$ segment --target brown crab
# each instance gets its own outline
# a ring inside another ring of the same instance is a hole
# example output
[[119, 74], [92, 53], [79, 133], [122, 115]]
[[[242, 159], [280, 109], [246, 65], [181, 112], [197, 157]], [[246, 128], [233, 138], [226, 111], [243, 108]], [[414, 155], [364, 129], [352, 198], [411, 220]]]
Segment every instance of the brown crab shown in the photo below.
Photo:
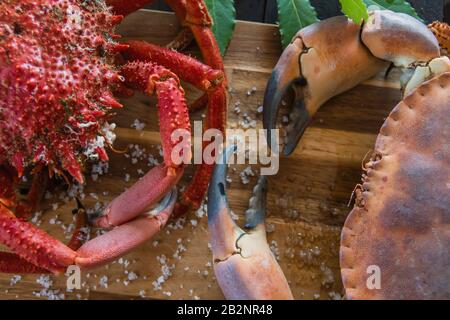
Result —
[[404, 99], [393, 111], [382, 128], [376, 144], [374, 156], [366, 166], [362, 185], [358, 187], [356, 203], [345, 224], [342, 234], [340, 257], [342, 276], [347, 298], [356, 299], [450, 299], [450, 192], [450, 60], [441, 54], [439, 42], [430, 30], [434, 32], [445, 47], [449, 28], [445, 24], [435, 23], [428, 28], [419, 21], [407, 15], [385, 10], [371, 11], [367, 22], [360, 26], [343, 17], [336, 17], [315, 24], [301, 30], [283, 54], [273, 73], [268, 85], [264, 105], [264, 125], [269, 131], [275, 129], [280, 102], [288, 90], [293, 89], [296, 96], [290, 117], [293, 123], [287, 129], [287, 139], [284, 155], [292, 153], [312, 117], [327, 100], [353, 87], [379, 73], [390, 64], [405, 69], [402, 84]]

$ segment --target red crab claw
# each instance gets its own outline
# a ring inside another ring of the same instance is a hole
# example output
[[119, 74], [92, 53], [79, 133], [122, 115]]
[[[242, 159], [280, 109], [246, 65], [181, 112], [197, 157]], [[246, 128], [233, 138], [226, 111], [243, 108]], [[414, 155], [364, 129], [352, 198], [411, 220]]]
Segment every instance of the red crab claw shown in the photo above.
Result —
[[264, 220], [266, 212], [267, 177], [261, 177], [254, 189], [254, 194], [250, 202], [250, 208], [246, 214], [246, 232], [237, 226], [231, 216], [225, 189], [226, 181], [227, 161], [235, 149], [230, 147], [223, 155], [224, 162], [216, 166], [210, 186], [208, 197], [208, 222], [214, 261], [214, 270], [219, 284], [226, 298], [231, 300], [252, 299], [264, 300], [279, 299], [294, 299], [286, 279], [267, 243]]
[[7, 208], [0, 204], [0, 243], [5, 245], [15, 253], [0, 252], [0, 272], [15, 273], [43, 273], [47, 271], [57, 274], [64, 272], [68, 266], [77, 265], [85, 269], [95, 267], [116, 259], [148, 240], [160, 231], [166, 224], [175, 205], [177, 197], [177, 189], [172, 189], [165, 197], [157, 208], [144, 213], [139, 217], [87, 242], [76, 251], [78, 244], [73, 240], [80, 235], [76, 231], [70, 243], [75, 245], [72, 249], [49, 235], [32, 224], [16, 218]]
[[165, 226], [173, 210], [177, 199], [177, 191], [174, 187], [161, 201], [156, 208], [146, 211], [135, 219], [117, 227], [103, 235], [89, 241], [82, 245], [77, 252], [77, 256], [75, 260], [75, 264], [85, 268], [90, 268], [98, 266], [124, 255], [153, 237]]
[[[276, 128], [278, 113], [282, 101], [288, 91], [293, 89], [295, 97], [290, 116], [290, 124], [287, 128], [287, 140], [283, 153], [288, 156], [293, 152], [308, 125], [320, 106], [332, 97], [343, 92], [372, 77], [382, 70], [388, 64], [371, 55], [360, 41], [361, 27], [342, 16], [325, 20], [300, 30], [291, 43], [283, 53], [271, 76], [265, 93], [263, 119], [264, 128], [270, 131]], [[270, 138], [268, 142], [270, 147]]]

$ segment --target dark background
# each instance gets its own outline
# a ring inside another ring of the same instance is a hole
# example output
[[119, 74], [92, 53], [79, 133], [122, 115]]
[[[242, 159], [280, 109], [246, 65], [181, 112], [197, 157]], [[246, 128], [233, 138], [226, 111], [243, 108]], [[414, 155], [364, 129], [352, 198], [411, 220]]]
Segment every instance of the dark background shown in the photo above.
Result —
[[[235, 0], [237, 11], [237, 18], [240, 20], [245, 20], [269, 23], [275, 23], [277, 20], [277, 15], [276, 0]], [[409, 0], [421, 17], [425, 19], [427, 23], [437, 20], [443, 20], [445, 14], [445, 19], [447, 23], [450, 15], [450, 0]], [[311, 2], [317, 10], [318, 14], [321, 19], [341, 14], [339, 2], [338, 0], [311, 0]], [[164, 2], [163, 0], [158, 0], [148, 7], [150, 8], [160, 10], [170, 10]]]

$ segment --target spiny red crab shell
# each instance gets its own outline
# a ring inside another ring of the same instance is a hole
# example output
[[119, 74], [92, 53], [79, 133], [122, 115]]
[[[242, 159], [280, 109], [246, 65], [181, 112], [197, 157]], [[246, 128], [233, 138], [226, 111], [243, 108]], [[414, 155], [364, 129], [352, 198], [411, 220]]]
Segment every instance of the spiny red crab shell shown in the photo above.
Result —
[[81, 165], [83, 159], [94, 156], [106, 161], [107, 157], [104, 147], [114, 137], [107, 133], [107, 122], [111, 109], [121, 105], [113, 98], [112, 89], [121, 79], [111, 62], [113, 53], [120, 49], [121, 45], [114, 42], [113, 26], [119, 22], [121, 18], [110, 14], [103, 1], [83, 1], [49, 0], [45, 1], [27, 0], [7, 0], [0, 2], [0, 163], [10, 163], [21, 176], [26, 166], [39, 163], [47, 165], [55, 171], [68, 171], [77, 181], [82, 182]]

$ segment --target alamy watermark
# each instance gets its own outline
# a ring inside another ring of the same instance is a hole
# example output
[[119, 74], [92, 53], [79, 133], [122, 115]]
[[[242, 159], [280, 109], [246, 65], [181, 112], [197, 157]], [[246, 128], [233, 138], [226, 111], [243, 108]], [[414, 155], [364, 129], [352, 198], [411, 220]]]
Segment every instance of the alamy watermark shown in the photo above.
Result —
[[70, 265], [67, 269], [65, 274], [67, 278], [66, 283], [66, 287], [67, 291], [80, 290], [81, 288], [81, 270], [79, 266], [75, 265]]
[[[226, 149], [232, 146], [236, 147], [235, 155], [229, 159], [228, 164], [243, 164], [256, 165], [258, 164], [262, 166], [260, 174], [265, 176], [278, 174], [279, 168], [279, 130], [249, 129], [226, 129], [225, 133], [226, 139], [219, 129], [208, 129], [203, 132], [203, 123], [195, 120], [194, 125], [192, 139], [190, 131], [183, 129], [177, 129], [172, 132], [171, 139], [174, 144], [171, 154], [171, 161], [176, 165], [187, 164], [219, 164], [223, 163], [223, 157], [218, 156]], [[267, 144], [267, 139], [271, 140], [271, 149]]]
[[380, 290], [381, 288], [381, 268], [377, 265], [371, 265], [367, 267], [366, 272], [369, 275], [366, 281], [366, 285], [367, 289], [372, 290]]

